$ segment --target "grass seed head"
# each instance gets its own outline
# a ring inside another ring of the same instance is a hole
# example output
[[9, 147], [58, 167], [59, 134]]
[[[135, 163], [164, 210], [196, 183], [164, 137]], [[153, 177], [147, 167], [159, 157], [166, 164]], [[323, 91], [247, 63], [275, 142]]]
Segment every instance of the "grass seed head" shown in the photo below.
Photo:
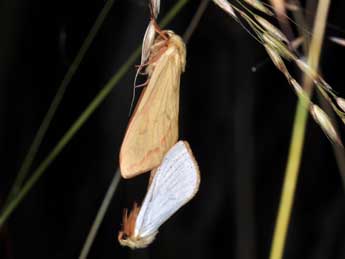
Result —
[[286, 43], [288, 43], [289, 42], [286, 36], [275, 26], [269, 22], [265, 19], [260, 16], [256, 15], [255, 14], [255, 18], [266, 31], [277, 38]]
[[257, 0], [244, 0], [246, 3], [250, 5], [254, 8], [270, 16], [271, 16], [275, 15], [266, 7], [264, 5], [261, 1]]
[[264, 46], [269, 56], [276, 67], [288, 78], [290, 77], [290, 75], [285, 65], [283, 60], [279, 54], [267, 44], [264, 44]]
[[237, 18], [237, 17], [234, 10], [231, 5], [227, 0], [213, 0], [213, 2], [226, 12], [234, 18], [238, 19]]
[[265, 43], [266, 43], [273, 49], [281, 56], [288, 60], [292, 60], [296, 59], [296, 57], [287, 47], [280, 39], [275, 38], [274, 35], [273, 35], [269, 33], [265, 32], [262, 34], [262, 38]]
[[341, 108], [341, 110], [345, 112], [345, 99], [341, 98], [342, 97], [337, 97], [336, 100], [337, 105]]
[[342, 147], [343, 147], [343, 145], [338, 134], [335, 129], [331, 121], [326, 113], [318, 106], [314, 104], [310, 106], [310, 112], [314, 119], [320, 126], [321, 128], [333, 143], [337, 144]]

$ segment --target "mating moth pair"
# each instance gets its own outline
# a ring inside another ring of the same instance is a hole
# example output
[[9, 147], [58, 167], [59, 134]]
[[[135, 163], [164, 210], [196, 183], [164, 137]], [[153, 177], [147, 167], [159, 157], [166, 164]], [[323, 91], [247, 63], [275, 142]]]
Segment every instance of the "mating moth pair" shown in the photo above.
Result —
[[158, 34], [150, 47], [147, 64], [142, 64], [139, 69], [145, 66], [145, 72], [148, 76], [148, 83], [142, 92], [129, 123], [120, 151], [120, 166], [121, 174], [124, 178], [128, 179], [151, 170], [151, 179], [147, 193], [140, 208], [135, 204], [133, 209], [129, 214], [126, 209], [123, 216], [123, 227], [118, 236], [119, 241], [121, 245], [128, 246], [133, 249], [147, 247], [154, 239], [160, 226], [195, 195], [198, 190], [200, 181], [199, 169], [188, 143], [184, 141], [178, 141], [178, 126], [179, 104], [180, 77], [185, 68], [186, 58], [186, 48], [181, 38], [172, 31], [161, 31], [155, 21], [150, 19]]

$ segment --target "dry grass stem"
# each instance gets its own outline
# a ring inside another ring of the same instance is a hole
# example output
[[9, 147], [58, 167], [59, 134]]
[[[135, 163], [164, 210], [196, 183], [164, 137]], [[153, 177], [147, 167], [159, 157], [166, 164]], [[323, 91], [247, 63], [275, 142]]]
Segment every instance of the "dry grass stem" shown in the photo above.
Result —
[[285, 0], [281, 1], [283, 0], [270, 0], [271, 4], [272, 2], [273, 9], [274, 9], [276, 14], [278, 15], [284, 13], [285, 13]]
[[143, 65], [147, 60], [150, 54], [150, 50], [152, 45], [153, 45], [155, 37], [155, 28], [152, 20], [150, 20], [150, 22], [146, 30], [143, 41], [142, 48], [141, 65]]
[[160, 11], [160, 0], [151, 0], [151, 6], [154, 17], [157, 18], [158, 15]]
[[302, 36], [300, 36], [298, 37], [291, 42], [290, 45], [294, 51], [295, 50], [298, 49], [304, 42], [304, 37]]
[[285, 3], [285, 8], [289, 11], [295, 12], [299, 10], [300, 10], [300, 8], [297, 4], [289, 2]]

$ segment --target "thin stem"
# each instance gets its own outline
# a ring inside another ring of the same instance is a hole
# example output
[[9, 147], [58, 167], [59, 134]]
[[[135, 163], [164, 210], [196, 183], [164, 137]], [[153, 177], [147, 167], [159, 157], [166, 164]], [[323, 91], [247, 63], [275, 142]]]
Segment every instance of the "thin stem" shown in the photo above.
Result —
[[[72, 125], [67, 131], [48, 155], [33, 173], [15, 197], [5, 207], [0, 216], [0, 229], [11, 214], [16, 208], [50, 165], [79, 130], [93, 113], [109, 94], [114, 87], [134, 64], [140, 54], [140, 47], [138, 47], [130, 56], [127, 61], [120, 68], [117, 72], [107, 83]], [[173, 19], [180, 10], [189, 0], [179, 0], [171, 9], [161, 22], [161, 26], [164, 27]]]
[[62, 100], [67, 87], [71, 81], [86, 53], [98, 32], [113, 5], [114, 0], [107, 0], [103, 8], [99, 14], [77, 54], [60, 84], [51, 104], [37, 132], [26, 156], [19, 170], [16, 178], [7, 198], [6, 205], [22, 186], [23, 183], [27, 175], [36, 156], [38, 150], [46, 133], [55, 114]]
[[83, 247], [80, 254], [79, 259], [86, 259], [88, 255], [90, 249], [97, 234], [99, 227], [101, 224], [107, 211], [111, 201], [119, 183], [121, 176], [120, 178], [120, 173], [119, 169], [117, 169], [104, 198], [100, 207], [98, 211], [95, 219], [90, 230]]
[[[319, 92], [318, 91], [318, 95], [320, 102], [320, 104], [323, 109], [329, 116], [336, 130], [339, 135], [339, 129], [335, 114], [341, 117], [343, 116], [343, 112], [339, 110], [337, 106], [333, 104], [332, 100], [328, 96], [328, 95], [322, 88], [318, 88]], [[332, 142], [331, 142], [333, 150], [342, 181], [343, 189], [345, 190], [345, 150]], [[298, 24], [302, 25], [302, 27], [307, 27], [301, 8], [298, 8], [293, 14]], [[301, 30], [299, 26], [299, 31], [301, 35], [303, 35], [304, 39], [303, 44], [303, 48], [306, 54], [309, 43], [308, 36], [305, 30]], [[301, 6], [298, 0], [295, 0], [294, 4], [296, 4], [300, 7]]]
[[202, 0], [197, 9], [192, 19], [183, 36], [184, 42], [187, 44], [198, 25], [202, 17], [208, 6], [208, 4], [212, 1], [210, 0]]
[[[282, 259], [284, 250], [288, 227], [290, 221], [291, 213], [300, 165], [301, 160], [308, 114], [308, 110], [302, 100], [299, 100], [297, 107], [289, 153], [282, 193], [272, 244], [270, 255], [270, 259]], [[324, 35], [330, 0], [320, 0], [318, 4], [317, 12], [314, 25], [313, 34], [310, 47], [308, 54], [308, 64], [312, 69], [317, 70], [319, 62], [320, 54]], [[304, 88], [309, 96], [312, 94], [312, 83], [308, 76], [304, 76]]]
[[113, 88], [126, 73], [134, 64], [135, 60], [139, 57], [140, 51], [139, 47], [129, 58], [128, 60], [108, 82], [105, 86], [92, 101], [84, 111], [79, 117], [72, 125], [63, 136], [57, 144], [53, 149], [33, 173], [32, 175], [26, 182], [19, 192], [13, 198], [3, 211], [0, 217], [0, 228], [8, 218], [13, 211], [18, 205], [39, 179], [50, 165], [74, 136], [87, 120], [96, 109], [108, 95]]
[[284, 0], [270, 0], [270, 1], [277, 16], [278, 20], [278, 22], [282, 30], [289, 40], [290, 41], [292, 41], [294, 38], [294, 34], [290, 25], [289, 20], [286, 14], [286, 10]]

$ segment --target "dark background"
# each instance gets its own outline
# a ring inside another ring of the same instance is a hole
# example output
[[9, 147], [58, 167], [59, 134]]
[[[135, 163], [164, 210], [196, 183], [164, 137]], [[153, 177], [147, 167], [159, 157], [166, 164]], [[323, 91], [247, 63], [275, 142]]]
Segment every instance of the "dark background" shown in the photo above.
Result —
[[[155, 242], [147, 249], [135, 251], [120, 247], [117, 238], [123, 208], [132, 206], [133, 200], [140, 201], [145, 193], [147, 176], [142, 176], [130, 181], [121, 181], [88, 258], [214, 258], [222, 253], [225, 258], [251, 259], [268, 257], [288, 151], [296, 101], [296, 97], [284, 78], [267, 59], [263, 48], [229, 17], [211, 3], [187, 46], [187, 67], [181, 81], [180, 138], [189, 141], [200, 167], [202, 178], [200, 190], [196, 197], [162, 226]], [[127, 124], [135, 68], [133, 67], [115, 88], [68, 145], [13, 214], [0, 235], [0, 258], [8, 259], [35, 258], [77, 258], [97, 210], [116, 169], [119, 149]], [[103, 5], [105, 1], [81, 1], [1, 0], [0, 8], [0, 200], [4, 200], [38, 127], [65, 73]], [[345, 203], [341, 181], [330, 143], [315, 123], [309, 121], [302, 164], [287, 242], [285, 258], [345, 258]], [[141, 42], [149, 17], [146, 0], [117, 0], [71, 83], [33, 166], [35, 168], [98, 92]], [[341, 96], [345, 96], [343, 72], [344, 48], [327, 41], [324, 46], [321, 65], [325, 77]], [[329, 23], [338, 26], [327, 29], [327, 34], [343, 37], [345, 1], [333, 1], [330, 12]], [[200, 1], [191, 0], [168, 27], [183, 35]], [[161, 18], [176, 1], [162, 0]], [[264, 65], [254, 74], [250, 68], [260, 62]]]

